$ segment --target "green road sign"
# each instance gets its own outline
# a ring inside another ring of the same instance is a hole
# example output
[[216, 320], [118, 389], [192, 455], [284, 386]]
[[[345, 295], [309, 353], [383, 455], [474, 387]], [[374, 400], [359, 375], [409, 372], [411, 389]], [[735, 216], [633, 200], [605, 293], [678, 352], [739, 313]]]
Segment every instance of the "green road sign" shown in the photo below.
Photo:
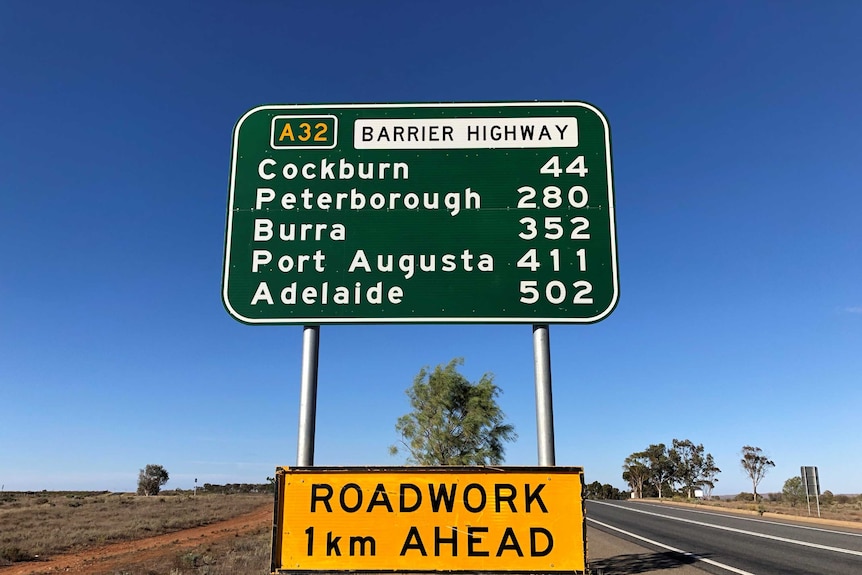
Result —
[[581, 102], [515, 102], [509, 103], [306, 105], [275, 105], [253, 108], [238, 120], [233, 134], [223, 279], [223, 301], [230, 315], [243, 322], [256, 324], [399, 323], [590, 323], [605, 318], [615, 307], [619, 294], [609, 127], [600, 110]]

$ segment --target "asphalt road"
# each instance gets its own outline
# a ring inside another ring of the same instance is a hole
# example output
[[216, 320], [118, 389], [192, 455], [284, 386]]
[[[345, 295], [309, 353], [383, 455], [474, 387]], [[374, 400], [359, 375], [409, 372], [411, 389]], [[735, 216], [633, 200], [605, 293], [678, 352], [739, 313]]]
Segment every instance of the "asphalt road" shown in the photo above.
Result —
[[682, 564], [690, 564], [709, 573], [747, 575], [805, 575], [818, 574], [841, 575], [862, 575], [862, 531], [834, 527], [796, 524], [756, 518], [632, 501], [587, 501], [587, 523], [589, 528], [600, 530], [667, 554], [668, 561], [675, 560]]

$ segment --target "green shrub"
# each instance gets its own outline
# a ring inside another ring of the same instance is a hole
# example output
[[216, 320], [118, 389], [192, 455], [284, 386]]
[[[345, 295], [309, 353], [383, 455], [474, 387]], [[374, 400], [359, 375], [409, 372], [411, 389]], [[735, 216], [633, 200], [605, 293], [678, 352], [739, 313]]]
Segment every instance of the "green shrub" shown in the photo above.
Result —
[[10, 562], [32, 561], [35, 558], [30, 554], [18, 547], [13, 546], [0, 549], [0, 559]]

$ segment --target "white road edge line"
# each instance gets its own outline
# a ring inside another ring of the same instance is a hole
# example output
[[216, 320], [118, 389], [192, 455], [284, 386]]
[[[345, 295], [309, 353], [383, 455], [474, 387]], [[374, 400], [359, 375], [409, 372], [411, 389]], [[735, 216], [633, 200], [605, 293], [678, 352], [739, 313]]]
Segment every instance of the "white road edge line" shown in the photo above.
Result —
[[653, 516], [715, 529], [737, 533], [751, 536], [823, 550], [839, 553], [857, 556], [862, 556], [862, 552], [853, 550], [829, 546], [786, 538], [718, 525], [651, 512], [624, 506], [616, 505], [599, 501], [594, 501], [597, 503], [614, 507], [620, 509]]
[[696, 554], [684, 551], [658, 542], [607, 524], [588, 517], [587, 521], [626, 535], [635, 539], [643, 541], [655, 546], [669, 550], [725, 570], [729, 571], [738, 575], [755, 575], [754, 573], [746, 571], [702, 557]]

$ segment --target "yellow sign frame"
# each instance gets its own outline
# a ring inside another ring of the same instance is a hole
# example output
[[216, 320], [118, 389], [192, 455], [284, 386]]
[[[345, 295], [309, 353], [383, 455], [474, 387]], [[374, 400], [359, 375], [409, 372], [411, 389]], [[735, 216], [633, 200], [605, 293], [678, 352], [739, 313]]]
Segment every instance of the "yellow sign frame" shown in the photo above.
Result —
[[582, 467], [304, 467], [277, 469], [273, 524], [272, 573], [359, 572], [433, 572], [584, 573], [586, 568], [586, 543]]

